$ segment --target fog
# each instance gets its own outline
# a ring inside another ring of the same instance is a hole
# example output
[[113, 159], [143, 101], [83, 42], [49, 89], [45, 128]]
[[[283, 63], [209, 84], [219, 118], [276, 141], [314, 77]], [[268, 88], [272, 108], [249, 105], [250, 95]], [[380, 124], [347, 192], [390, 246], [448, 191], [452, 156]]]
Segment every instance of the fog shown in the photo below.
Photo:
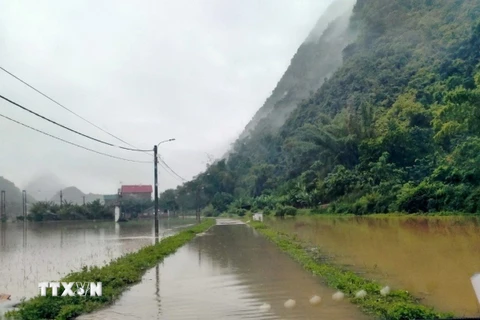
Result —
[[[227, 1], [221, 0], [145, 1], [74, 1], [46, 0], [41, 2], [30, 0], [20, 1], [9, 0], [0, 2], [0, 65], [81, 116], [119, 138], [141, 149], [152, 149], [154, 144], [174, 137], [176, 141], [160, 145], [159, 154], [178, 175], [187, 180], [205, 168], [209, 153], [217, 157], [224, 154], [271, 92], [289, 64], [298, 47], [307, 36], [331, 0], [267, 0]], [[28, 125], [74, 143], [115, 156], [152, 163], [134, 163], [106, 157], [63, 143], [0, 117], [0, 174], [22, 188], [34, 178], [47, 172], [55, 173], [63, 185], [77, 187], [86, 193], [114, 193], [119, 184], [153, 184], [153, 162], [150, 154], [126, 151], [94, 142], [55, 126], [4, 101], [0, 101], [0, 113]], [[117, 145], [124, 144], [43, 97], [0, 70], [0, 94], [66, 126]], [[161, 190], [174, 187], [183, 181], [160, 166], [159, 171], [159, 186]]]

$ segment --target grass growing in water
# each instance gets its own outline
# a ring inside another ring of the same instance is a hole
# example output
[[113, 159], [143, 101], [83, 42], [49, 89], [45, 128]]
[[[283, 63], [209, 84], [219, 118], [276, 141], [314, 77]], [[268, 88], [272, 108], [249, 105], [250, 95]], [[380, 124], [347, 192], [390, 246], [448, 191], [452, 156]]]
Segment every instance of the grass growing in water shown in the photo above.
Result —
[[102, 282], [103, 293], [101, 297], [82, 297], [78, 296], [68, 297], [59, 297], [64, 288], [59, 289], [58, 297], [51, 296], [51, 289], [47, 290], [47, 296], [39, 296], [22, 303], [17, 310], [8, 312], [5, 316], [9, 319], [35, 320], [46, 319], [66, 320], [83, 314], [88, 313], [112, 303], [130, 286], [139, 282], [146, 271], [153, 267], [166, 257], [194, 238], [197, 233], [203, 232], [215, 224], [215, 219], [206, 219], [201, 223], [162, 240], [157, 244], [145, 247], [136, 252], [125, 255], [102, 267], [84, 267], [82, 271], [72, 273], [63, 278], [59, 282]]
[[[296, 240], [293, 236], [273, 230], [261, 222], [250, 222], [249, 224], [266, 237], [277, 245], [285, 252], [298, 262], [307, 270], [324, 279], [327, 285], [341, 291], [348, 297], [350, 297], [352, 302], [358, 304], [367, 314], [371, 314], [380, 319], [393, 320], [428, 319], [446, 319], [453, 318], [453, 314], [441, 313], [437, 312], [432, 308], [421, 305], [418, 300], [405, 291], [397, 290], [393, 290], [386, 296], [382, 296], [380, 292], [382, 286], [376, 282], [365, 279], [350, 271], [342, 270], [338, 267], [330, 264], [317, 262], [312, 253], [309, 253], [304, 244]], [[367, 296], [363, 298], [355, 298], [355, 293], [362, 289], [367, 292]]]

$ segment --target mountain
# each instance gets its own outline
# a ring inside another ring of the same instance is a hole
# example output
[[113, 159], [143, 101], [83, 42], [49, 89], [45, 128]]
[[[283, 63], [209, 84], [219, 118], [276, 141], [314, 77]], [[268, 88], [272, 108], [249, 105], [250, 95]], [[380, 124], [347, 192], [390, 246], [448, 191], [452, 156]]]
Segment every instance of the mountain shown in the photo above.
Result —
[[26, 185], [25, 189], [27, 193], [32, 195], [40, 201], [44, 201], [50, 199], [60, 190], [66, 187], [60, 180], [60, 179], [51, 173], [47, 173], [36, 177], [33, 179]]
[[325, 80], [333, 74], [342, 64], [341, 51], [355, 38], [355, 32], [348, 32], [348, 20], [351, 15], [355, 0], [336, 0], [324, 13], [292, 59], [290, 65], [268, 99], [254, 116], [240, 136], [240, 139], [248, 137], [263, 119], [263, 128], [269, 126], [276, 128], [280, 127], [287, 117], [297, 106], [301, 101], [307, 98], [321, 86]]
[[272, 93], [248, 125], [226, 158], [217, 161], [192, 180], [177, 188], [173, 196], [182, 208], [210, 205], [219, 212], [228, 208], [234, 212], [248, 208], [255, 210], [276, 209], [288, 206], [320, 209], [318, 204], [326, 204], [327, 210], [335, 213], [422, 212], [454, 211], [480, 213], [480, 39], [480, 0], [356, 0], [351, 13], [347, 4], [333, 16], [325, 13], [292, 59], [290, 65]]
[[66, 202], [80, 205], [84, 203], [84, 197], [86, 203], [92, 202], [96, 200], [103, 200], [103, 195], [88, 193], [90, 194], [86, 194], [74, 186], [69, 187], [65, 188], [55, 194], [50, 200], [51, 201], [60, 204], [61, 195], [64, 202]]
[[[0, 177], [0, 190], [5, 191], [6, 207], [7, 214], [8, 216], [12, 215], [16, 216], [17, 215], [21, 215], [23, 211], [22, 208], [23, 199], [22, 195], [22, 191], [12, 182], [3, 177]], [[27, 203], [34, 203], [35, 199], [27, 193]]]

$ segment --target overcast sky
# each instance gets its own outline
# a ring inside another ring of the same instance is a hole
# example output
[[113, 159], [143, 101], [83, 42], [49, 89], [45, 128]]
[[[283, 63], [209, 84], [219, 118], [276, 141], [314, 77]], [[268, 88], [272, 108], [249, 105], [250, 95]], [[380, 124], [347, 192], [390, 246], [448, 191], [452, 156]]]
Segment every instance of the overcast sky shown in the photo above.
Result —
[[[147, 0], [123, 1], [5, 0], [0, 2], [0, 65], [103, 129], [138, 147], [148, 149], [161, 140], [176, 138], [175, 142], [165, 143], [158, 148], [161, 156], [174, 171], [187, 180], [204, 169], [207, 161], [207, 153], [219, 157], [226, 151], [271, 92], [289, 64], [290, 60], [331, 0]], [[54, 172], [65, 185], [75, 185], [86, 193], [113, 193], [120, 184], [153, 184], [153, 165], [125, 162], [89, 152], [42, 135], [0, 117], [0, 175], [23, 187], [38, 174]], [[0, 94], [56, 121], [89, 135], [117, 144], [123, 144], [46, 99], [0, 70]], [[67, 140], [108, 154], [131, 159], [148, 161], [152, 158], [147, 154], [123, 151], [85, 139], [27, 113], [1, 100], [0, 113]], [[177, 186], [183, 181], [159, 168], [159, 186], [161, 190]]]

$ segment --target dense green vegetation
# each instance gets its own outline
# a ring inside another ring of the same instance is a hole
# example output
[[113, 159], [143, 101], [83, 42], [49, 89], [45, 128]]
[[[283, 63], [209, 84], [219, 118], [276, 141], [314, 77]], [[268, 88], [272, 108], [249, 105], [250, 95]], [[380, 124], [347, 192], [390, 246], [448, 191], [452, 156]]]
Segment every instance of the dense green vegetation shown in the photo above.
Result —
[[[40, 201], [33, 204], [26, 219], [34, 221], [60, 220], [105, 219], [113, 219], [113, 212], [106, 207], [97, 200], [83, 205], [79, 205], [67, 202], [61, 205], [53, 202]], [[22, 220], [24, 216], [18, 216], [18, 219]]]
[[[303, 266], [307, 270], [320, 277], [325, 281], [327, 285], [343, 292], [347, 298], [351, 298], [351, 302], [358, 304], [366, 313], [371, 314], [380, 319], [391, 320], [418, 319], [446, 319], [453, 318], [453, 314], [446, 314], [437, 312], [431, 308], [422, 305], [406, 291], [397, 290], [391, 291], [388, 295], [383, 296], [380, 291], [383, 286], [378, 283], [364, 279], [352, 272], [343, 270], [332, 264], [326, 263], [320, 259], [314, 251], [310, 251], [304, 244], [295, 239], [290, 235], [278, 232], [266, 226], [266, 224], [259, 222], [249, 223], [258, 231], [280, 247], [284, 251]], [[361, 290], [365, 290], [368, 294], [363, 298], [356, 298], [355, 293]]]
[[[208, 208], [209, 215], [227, 211], [243, 214], [248, 209], [280, 209], [286, 213], [285, 206], [300, 208], [316, 208], [320, 211], [361, 214], [400, 211], [409, 213], [451, 211], [480, 213], [480, 52], [480, 2], [476, 0], [401, 0], [395, 1], [373, 0], [358, 0], [350, 21], [349, 34], [355, 29], [359, 36], [343, 50], [343, 65], [320, 88], [300, 104], [279, 129], [270, 128], [267, 122], [259, 123], [249, 137], [238, 140], [227, 158], [210, 165], [205, 172], [175, 190], [168, 190], [173, 206]], [[292, 60], [292, 64], [312, 64], [315, 57], [311, 54], [307, 60]]]
[[[26, 219], [36, 221], [59, 220], [76, 220], [89, 219], [94, 220], [109, 219], [113, 219], [114, 215], [114, 204], [102, 204], [99, 199], [84, 205], [80, 205], [65, 201], [62, 205], [52, 202], [40, 201], [33, 204]], [[121, 213], [128, 214], [130, 218], [135, 218], [145, 210], [151, 208], [154, 203], [150, 200], [133, 199], [129, 200], [122, 200], [120, 205]], [[17, 219], [22, 220], [24, 216], [18, 216]]]
[[71, 273], [59, 281], [66, 282], [102, 282], [102, 288], [103, 292], [101, 297], [80, 296], [68, 297], [60, 297], [64, 288], [59, 288], [58, 297], [51, 296], [51, 289], [47, 289], [47, 296], [39, 296], [22, 303], [17, 310], [5, 314], [9, 318], [27, 320], [54, 319], [58, 320], [69, 319], [98, 309], [112, 303], [130, 286], [140, 281], [145, 272], [160, 262], [167, 256], [173, 253], [180, 247], [192, 239], [198, 233], [203, 232], [209, 228], [216, 222], [212, 219], [206, 219], [201, 223], [177, 234], [164, 239], [157, 244], [146, 247], [137, 252], [126, 255], [115, 260], [103, 267], [85, 267], [82, 271]]

